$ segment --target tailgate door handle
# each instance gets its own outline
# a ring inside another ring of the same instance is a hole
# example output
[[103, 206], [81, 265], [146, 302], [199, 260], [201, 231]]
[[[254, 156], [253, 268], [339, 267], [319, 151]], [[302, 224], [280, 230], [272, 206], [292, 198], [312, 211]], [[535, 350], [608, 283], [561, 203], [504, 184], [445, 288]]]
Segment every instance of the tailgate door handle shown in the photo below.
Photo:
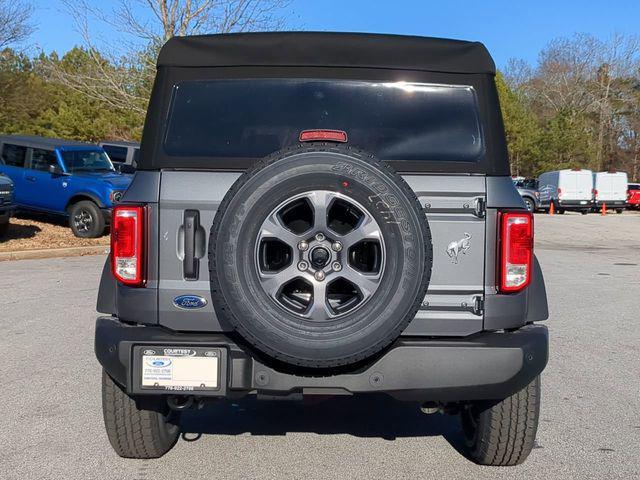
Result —
[[183, 229], [184, 227], [184, 248], [183, 271], [184, 278], [188, 280], [197, 280], [199, 275], [199, 259], [196, 255], [196, 233], [199, 229], [200, 225], [199, 220], [199, 212], [196, 210], [186, 210], [184, 214]]
[[25, 177], [27, 181], [31, 182], [35, 182], [36, 181], [36, 177], [31, 176], [27, 176]]

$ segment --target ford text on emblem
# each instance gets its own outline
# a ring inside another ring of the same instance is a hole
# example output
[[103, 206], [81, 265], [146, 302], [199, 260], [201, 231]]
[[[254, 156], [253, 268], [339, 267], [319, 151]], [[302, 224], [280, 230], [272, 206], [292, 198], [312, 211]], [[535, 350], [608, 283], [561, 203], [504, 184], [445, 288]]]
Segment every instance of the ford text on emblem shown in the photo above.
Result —
[[180, 295], [182, 296], [175, 297], [173, 301], [174, 306], [181, 309], [198, 309], [202, 308], [207, 305], [207, 301], [205, 298], [195, 295]]

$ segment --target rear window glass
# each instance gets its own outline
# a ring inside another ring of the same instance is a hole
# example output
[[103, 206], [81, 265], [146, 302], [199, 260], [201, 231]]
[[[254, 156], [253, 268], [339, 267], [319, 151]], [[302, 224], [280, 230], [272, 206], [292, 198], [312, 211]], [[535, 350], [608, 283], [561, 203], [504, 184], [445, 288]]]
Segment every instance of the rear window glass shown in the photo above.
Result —
[[125, 163], [127, 158], [127, 148], [125, 147], [110, 145], [101, 145], [106, 152], [110, 158], [112, 162], [121, 163]]
[[343, 130], [347, 133], [350, 145], [366, 150], [385, 160], [478, 162], [484, 151], [475, 91], [472, 87], [397, 82], [391, 83], [356, 81], [299, 79], [241, 79], [183, 82], [175, 85], [164, 143], [166, 154], [178, 157], [243, 158], [261, 158], [275, 151], [298, 143], [300, 131], [311, 129]]
[[4, 144], [1, 158], [3, 163], [9, 166], [18, 167], [24, 167], [25, 163], [26, 155], [26, 147], [22, 146], [15, 145], [9, 144]]

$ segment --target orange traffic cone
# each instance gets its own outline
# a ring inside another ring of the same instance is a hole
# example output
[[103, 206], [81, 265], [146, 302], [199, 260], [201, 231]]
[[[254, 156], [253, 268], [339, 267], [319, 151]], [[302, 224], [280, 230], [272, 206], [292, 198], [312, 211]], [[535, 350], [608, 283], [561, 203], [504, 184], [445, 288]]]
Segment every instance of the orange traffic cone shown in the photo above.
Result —
[[601, 211], [601, 215], [604, 216], [606, 215], [606, 203], [603, 203], [602, 206]]
[[553, 201], [552, 203], [551, 201], [549, 211], [549, 215], [554, 215], [555, 213], [555, 209]]

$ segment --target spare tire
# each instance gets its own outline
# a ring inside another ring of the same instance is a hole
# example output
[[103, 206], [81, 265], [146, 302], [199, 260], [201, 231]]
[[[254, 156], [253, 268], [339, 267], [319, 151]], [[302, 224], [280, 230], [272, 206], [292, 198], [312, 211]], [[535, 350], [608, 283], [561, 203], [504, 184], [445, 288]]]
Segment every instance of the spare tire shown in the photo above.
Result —
[[286, 364], [317, 369], [354, 364], [378, 353], [396, 339], [414, 317], [426, 293], [432, 266], [432, 243], [427, 219], [415, 194], [402, 178], [385, 163], [347, 146], [314, 144], [278, 152], [262, 160], [239, 178], [225, 196], [216, 214], [210, 234], [209, 255], [212, 299], [218, 316], [229, 322], [246, 342], [270, 358]]

